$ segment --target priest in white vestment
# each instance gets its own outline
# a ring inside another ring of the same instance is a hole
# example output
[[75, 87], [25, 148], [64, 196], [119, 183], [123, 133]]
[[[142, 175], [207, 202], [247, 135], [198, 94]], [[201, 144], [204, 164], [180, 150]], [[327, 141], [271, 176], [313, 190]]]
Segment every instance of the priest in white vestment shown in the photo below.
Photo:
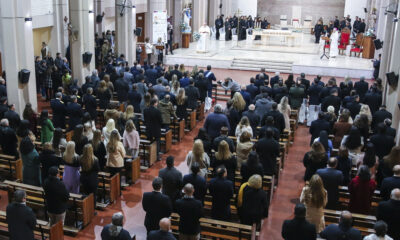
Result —
[[206, 23], [204, 23], [200, 28], [199, 30], [200, 38], [198, 42], [197, 43], [197, 52], [205, 53], [209, 51], [210, 39], [210, 35], [211, 31], [209, 25], [208, 27]]
[[332, 33], [330, 37], [330, 57], [335, 58], [337, 56], [338, 56], [339, 51], [338, 49], [339, 37], [339, 33], [337, 29], [338, 28], [334, 28]]

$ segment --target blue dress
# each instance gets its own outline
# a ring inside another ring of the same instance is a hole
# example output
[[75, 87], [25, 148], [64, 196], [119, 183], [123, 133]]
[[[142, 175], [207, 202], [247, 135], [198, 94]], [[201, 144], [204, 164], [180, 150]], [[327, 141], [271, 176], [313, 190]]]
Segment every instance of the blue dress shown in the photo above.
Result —
[[77, 157], [75, 157], [73, 162], [72, 164], [64, 163], [65, 164], [64, 166], [63, 181], [69, 193], [72, 193], [79, 194], [80, 188], [80, 167], [79, 162]]

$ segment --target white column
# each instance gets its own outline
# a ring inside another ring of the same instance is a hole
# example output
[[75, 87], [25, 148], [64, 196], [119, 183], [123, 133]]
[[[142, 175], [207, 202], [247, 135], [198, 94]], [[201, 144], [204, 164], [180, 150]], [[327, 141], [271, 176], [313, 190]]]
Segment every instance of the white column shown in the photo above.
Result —
[[224, 14], [225, 18], [230, 16], [234, 16], [232, 14], [232, 12], [236, 10], [232, 10], [232, 0], [221, 0], [222, 5], [221, 14]]
[[[124, 54], [126, 59], [128, 63], [132, 65], [136, 58], [136, 38], [133, 33], [136, 28], [136, 8], [134, 8], [132, 4], [132, 0], [127, 0], [124, 7], [122, 12], [123, 5], [126, 0], [116, 0], [116, 5], [115, 7], [116, 11], [115, 15], [116, 29], [116, 50], [118, 54]], [[123, 15], [121, 17], [121, 10]]]
[[182, 20], [183, 1], [184, 0], [176, 0], [174, 1], [173, 16], [173, 43], [178, 42], [179, 44], [180, 47], [182, 42], [181, 39], [181, 35], [180, 24]]
[[[77, 39], [71, 39], [71, 57], [72, 75], [73, 79], [77, 79], [80, 86], [84, 81], [85, 76], [90, 75], [91, 70], [95, 69], [94, 32], [94, 22], [95, 18], [93, 10], [93, 0], [70, 0], [69, 4], [70, 10], [70, 19], [72, 26], [72, 32], [77, 34]], [[92, 53], [92, 59], [90, 65], [84, 65], [82, 56], [84, 52], [88, 52]]]
[[210, 27], [215, 26], [215, 21], [218, 15], [220, 15], [220, 10], [219, 6], [220, 4], [220, 0], [209, 0], [208, 5], [209, 3], [209, 8], [208, 6], [209, 12], [208, 24]]
[[51, 35], [50, 48], [52, 51], [52, 56], [55, 57], [56, 52], [60, 52], [64, 57], [69, 43], [68, 36], [68, 31], [66, 22], [64, 21], [64, 17], [69, 17], [68, 10], [68, 0], [53, 0], [53, 6], [54, 12], [53, 14], [54, 24], [52, 28]]
[[203, 24], [209, 22], [207, 21], [208, 11], [208, 1], [206, 0], [193, 0], [193, 31], [199, 31], [199, 29]]
[[[149, 37], [151, 43], [152, 42], [153, 42], [152, 36], [153, 28], [153, 12], [156, 11], [162, 11], [166, 10], [167, 4], [166, 0], [147, 0], [148, 7], [147, 8], [147, 13], [145, 14], [146, 18], [146, 37]], [[171, 13], [166, 13], [169, 14]]]
[[[35, 110], [37, 110], [37, 100], [33, 45], [32, 21], [25, 21], [25, 18], [31, 18], [31, 5], [30, 1], [18, 0], [8, 1], [10, 0], [0, 0], [0, 34], [3, 52], [2, 56], [3, 62], [3, 67], [6, 73], [8, 100], [9, 104], [15, 104], [17, 113], [18, 111], [21, 115], [26, 103], [30, 102]], [[30, 70], [30, 78], [28, 84], [20, 85], [18, 79], [18, 72], [22, 69], [26, 69]]]
[[105, 0], [93, 0], [94, 2], [94, 6], [95, 28], [95, 32], [99, 34], [100, 37], [102, 33], [103, 32], [105, 31], [104, 18], [103, 19], [102, 23], [98, 23], [96, 22], [96, 18], [98, 15], [102, 15], [102, 14], [105, 10]]

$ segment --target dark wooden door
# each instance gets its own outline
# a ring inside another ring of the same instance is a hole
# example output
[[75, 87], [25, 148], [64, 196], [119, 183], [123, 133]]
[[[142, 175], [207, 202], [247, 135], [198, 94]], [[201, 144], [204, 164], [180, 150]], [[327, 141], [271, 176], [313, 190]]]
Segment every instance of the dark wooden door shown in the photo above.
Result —
[[142, 29], [140, 37], [139, 35], [137, 41], [140, 42], [144, 42], [145, 40], [145, 13], [139, 13], [137, 14], [136, 15], [136, 27]]

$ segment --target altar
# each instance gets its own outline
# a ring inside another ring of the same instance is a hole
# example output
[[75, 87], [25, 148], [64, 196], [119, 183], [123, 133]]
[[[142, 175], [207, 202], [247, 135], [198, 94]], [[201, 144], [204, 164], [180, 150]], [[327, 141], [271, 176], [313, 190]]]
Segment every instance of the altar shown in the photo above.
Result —
[[[295, 32], [291, 30], [286, 30], [264, 29], [256, 29], [253, 32], [252, 36], [251, 34], [251, 40], [252, 40], [254, 44], [271, 45], [277, 44], [280, 45], [285, 45], [290, 47], [294, 47], [296, 44], [296, 42], [301, 42], [302, 38], [302, 33], [300, 32]], [[260, 40], [255, 40], [257, 36], [261, 36]]]

